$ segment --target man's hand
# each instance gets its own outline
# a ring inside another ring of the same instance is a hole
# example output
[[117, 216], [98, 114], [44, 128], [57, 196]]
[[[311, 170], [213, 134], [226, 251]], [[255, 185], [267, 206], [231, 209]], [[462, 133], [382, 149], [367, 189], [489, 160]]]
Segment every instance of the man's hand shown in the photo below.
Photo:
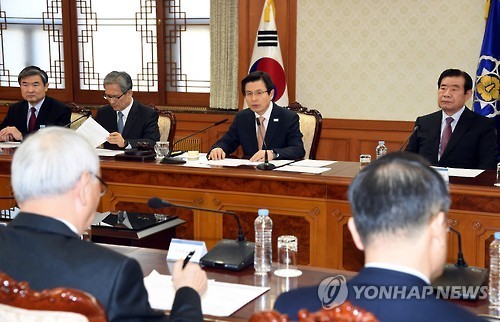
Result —
[[215, 148], [211, 150], [210, 153], [208, 157], [208, 159], [213, 160], [219, 160], [224, 159], [226, 155], [224, 151], [220, 148]]
[[207, 279], [206, 272], [202, 270], [198, 264], [192, 263], [188, 263], [184, 269], [182, 268], [183, 264], [183, 260], [179, 259], [175, 264], [173, 269], [172, 278], [173, 285], [176, 290], [183, 287], [188, 287], [192, 288], [199, 293], [200, 297], [204, 294], [207, 288]]
[[274, 159], [274, 155], [272, 151], [273, 150], [260, 150], [254, 154], [250, 159], [251, 162], [257, 162], [262, 161], [262, 163], [265, 159], [265, 153], [267, 152], [269, 162], [270, 161]]
[[125, 148], [125, 140], [119, 132], [113, 132], [107, 137], [107, 141], [112, 144], [115, 144], [122, 148]]
[[5, 128], [0, 131], [0, 141], [10, 141], [14, 139], [18, 141], [22, 141], [23, 140], [23, 136], [21, 132], [15, 127], [11, 126]]

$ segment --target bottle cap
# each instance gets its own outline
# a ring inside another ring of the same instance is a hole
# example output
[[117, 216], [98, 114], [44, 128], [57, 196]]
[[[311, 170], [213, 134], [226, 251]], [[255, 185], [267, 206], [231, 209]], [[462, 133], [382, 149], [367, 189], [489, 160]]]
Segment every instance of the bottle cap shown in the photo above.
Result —
[[500, 239], [500, 232], [495, 232], [494, 235], [495, 240], [496, 239]]
[[258, 211], [258, 215], [261, 216], [268, 216], [269, 214], [269, 210], [267, 209], [259, 209]]
[[379, 143], [380, 145], [385, 144], [385, 141], [379, 141]]

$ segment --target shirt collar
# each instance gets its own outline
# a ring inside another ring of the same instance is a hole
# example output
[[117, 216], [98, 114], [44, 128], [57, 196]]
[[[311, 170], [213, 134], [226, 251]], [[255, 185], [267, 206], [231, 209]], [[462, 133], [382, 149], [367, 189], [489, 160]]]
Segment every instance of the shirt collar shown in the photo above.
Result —
[[126, 108], [121, 111], [125, 118], [126, 119], [127, 119], [128, 115], [129, 114], [134, 101], [132, 97], [131, 100], [131, 102]]
[[452, 117], [454, 120], [454, 122], [457, 122], [460, 118], [465, 109], [465, 104], [461, 109], [454, 114], [450, 116], [451, 115], [447, 115], [443, 110], [442, 113], [442, 123], [445, 122], [446, 118], [448, 117]]
[[[265, 121], [269, 121], [271, 113], [272, 113], [273, 106], [273, 102], [271, 101], [269, 106], [264, 114], [261, 115], [265, 118]], [[255, 117], [258, 118], [259, 118], [260, 115], [256, 113], [255, 112]]]
[[28, 104], [29, 110], [32, 107], [35, 107], [37, 113], [39, 112], [43, 103], [45, 99], [45, 96], [42, 100], [35, 105], [33, 106], [29, 103]]
[[370, 262], [372, 263], [367, 263], [363, 266], [366, 267], [385, 269], [396, 271], [412, 275], [417, 277], [421, 279], [430, 286], [430, 282], [429, 278], [419, 271], [415, 269], [406, 266], [389, 263], [383, 262]]
[[64, 224], [77, 235], [81, 235], [78, 232], [77, 228], [73, 224], [68, 221], [64, 219], [55, 217], [50, 217], [61, 222]]

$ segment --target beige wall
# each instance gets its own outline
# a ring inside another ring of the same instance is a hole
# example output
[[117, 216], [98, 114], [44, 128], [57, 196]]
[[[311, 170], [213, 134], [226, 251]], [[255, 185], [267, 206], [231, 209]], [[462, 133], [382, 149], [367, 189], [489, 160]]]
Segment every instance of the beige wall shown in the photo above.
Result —
[[446, 68], [462, 68], [474, 77], [484, 31], [484, 0], [298, 0], [297, 37], [297, 101], [310, 108], [317, 108], [326, 118], [338, 118], [411, 121], [420, 115], [436, 111], [437, 77]]

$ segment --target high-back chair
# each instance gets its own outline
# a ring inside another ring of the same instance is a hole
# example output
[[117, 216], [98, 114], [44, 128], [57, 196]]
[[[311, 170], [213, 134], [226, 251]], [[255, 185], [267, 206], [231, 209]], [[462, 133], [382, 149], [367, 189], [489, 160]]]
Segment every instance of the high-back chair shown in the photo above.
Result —
[[173, 112], [169, 110], [160, 110], [155, 107], [155, 110], [158, 111], [159, 116], [158, 120], [158, 124], [160, 132], [160, 141], [168, 141], [169, 143], [170, 150], [173, 148], [175, 132], [176, 130], [176, 121], [175, 116]]
[[106, 322], [106, 315], [104, 310], [100, 303], [91, 295], [85, 292], [74, 289], [64, 288], [57, 288], [46, 290], [39, 292], [32, 290], [27, 282], [17, 282], [4, 273], [0, 272], [0, 321], [5, 322], [21, 322], [25, 321], [36, 322]]
[[85, 115], [90, 115], [90, 110], [82, 108], [77, 105], [73, 102], [72, 102], [67, 105], [71, 108], [71, 122], [75, 123], [71, 123], [70, 128], [74, 130], [78, 129], [78, 128], [88, 119], [84, 117], [75, 122], [73, 122], [82, 116]]
[[297, 102], [292, 102], [287, 108], [295, 112], [299, 115], [300, 130], [303, 135], [304, 148], [306, 152], [304, 159], [316, 159], [316, 154], [318, 147], [322, 126], [322, 117], [321, 113], [317, 110], [313, 109], [309, 110]]

